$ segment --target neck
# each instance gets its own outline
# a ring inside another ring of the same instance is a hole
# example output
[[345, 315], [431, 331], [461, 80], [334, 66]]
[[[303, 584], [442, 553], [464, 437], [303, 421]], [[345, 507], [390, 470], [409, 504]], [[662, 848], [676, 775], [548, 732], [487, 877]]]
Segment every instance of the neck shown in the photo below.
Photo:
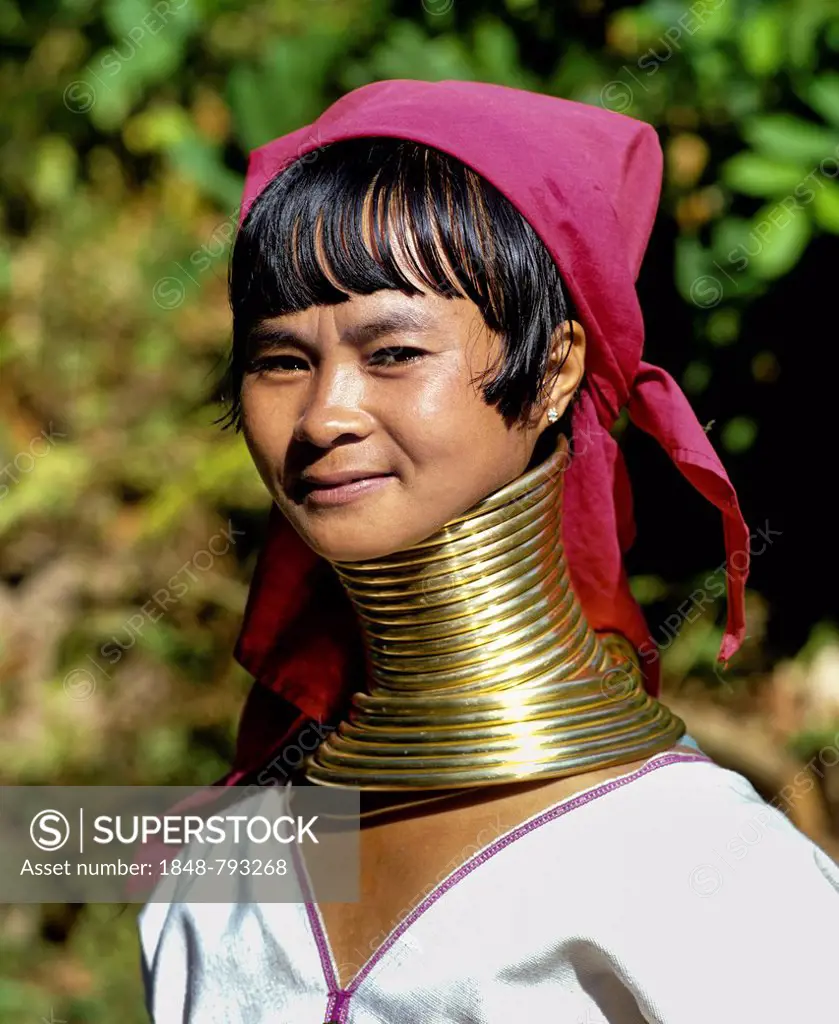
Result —
[[642, 674], [633, 647], [619, 634], [598, 634], [589, 626], [570, 581], [561, 539], [562, 483], [569, 458], [567, 443], [562, 436], [554, 451], [539, 464], [487, 497], [422, 542], [381, 559], [352, 563], [332, 563], [358, 615], [365, 645], [368, 674], [366, 692], [354, 694], [348, 719], [314, 751], [306, 777], [316, 784], [378, 790], [428, 790], [478, 786], [571, 775], [623, 763], [667, 749], [684, 733], [684, 724], [644, 691]]

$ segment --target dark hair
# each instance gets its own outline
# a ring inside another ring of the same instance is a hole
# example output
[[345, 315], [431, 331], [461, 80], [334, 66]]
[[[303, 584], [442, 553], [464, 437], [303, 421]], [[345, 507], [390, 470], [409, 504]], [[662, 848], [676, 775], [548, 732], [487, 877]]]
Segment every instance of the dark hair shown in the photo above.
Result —
[[[229, 273], [229, 290], [233, 319], [233, 344], [215, 398], [229, 407], [218, 421], [241, 431], [241, 386], [247, 366], [248, 334], [259, 320], [350, 299], [348, 292], [366, 295], [381, 289], [398, 289], [411, 296], [420, 292], [401, 271], [391, 240], [412, 238], [416, 252], [408, 254], [412, 272], [437, 295], [469, 297], [478, 307], [487, 326], [505, 339], [501, 369], [482, 388], [484, 400], [511, 422], [525, 417], [542, 397], [553, 330], [576, 314], [554, 261], [532, 227], [503, 194], [464, 163], [433, 148], [410, 141], [376, 137], [329, 144], [301, 158], [274, 177], [257, 197], [235, 239]], [[322, 250], [330, 275], [346, 292], [334, 287], [317, 259], [316, 241], [320, 218]], [[365, 240], [363, 213], [368, 202], [372, 211], [373, 253]], [[570, 408], [557, 427], [568, 433]]]

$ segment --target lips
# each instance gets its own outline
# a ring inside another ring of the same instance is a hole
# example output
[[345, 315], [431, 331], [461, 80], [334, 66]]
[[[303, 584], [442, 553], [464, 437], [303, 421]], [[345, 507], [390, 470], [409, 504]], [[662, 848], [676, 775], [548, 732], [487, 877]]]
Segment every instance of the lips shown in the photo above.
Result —
[[301, 475], [298, 479], [296, 484], [297, 496], [301, 501], [311, 494], [324, 495], [339, 494], [341, 489], [349, 491], [359, 489], [348, 486], [360, 482], [392, 477], [394, 473], [381, 471], [360, 469], [354, 470], [347, 470], [326, 474]]
[[301, 483], [305, 486], [311, 488], [322, 488], [337, 487], [360, 480], [390, 475], [392, 474], [384, 472], [358, 470], [360, 471], [348, 471], [337, 473], [320, 475], [309, 477], [301, 476]]
[[396, 476], [392, 473], [365, 475], [336, 485], [320, 482], [319, 487], [310, 483], [301, 490], [301, 502], [313, 508], [323, 508], [346, 505], [376, 493], [389, 486]]

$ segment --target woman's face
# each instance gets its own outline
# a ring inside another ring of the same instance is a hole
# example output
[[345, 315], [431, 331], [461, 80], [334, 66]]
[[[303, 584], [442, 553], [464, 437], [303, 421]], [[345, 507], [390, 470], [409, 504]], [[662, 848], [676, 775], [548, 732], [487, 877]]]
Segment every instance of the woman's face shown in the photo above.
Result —
[[[486, 328], [478, 309], [469, 299], [447, 299], [428, 292], [411, 298], [398, 291], [383, 290], [368, 296], [354, 295], [343, 305], [311, 307], [301, 312], [260, 322], [254, 350], [264, 361], [262, 367], [245, 375], [242, 394], [243, 432], [257, 468], [275, 502], [309, 546], [329, 561], [354, 561], [381, 557], [415, 544], [527, 469], [538, 436], [547, 424], [547, 405], [527, 424], [507, 425], [497, 409], [486, 404], [473, 377], [500, 364], [501, 340]], [[572, 349], [553, 386], [553, 404], [560, 416], [582, 376], [585, 340], [580, 326], [556, 334], [555, 358]]]

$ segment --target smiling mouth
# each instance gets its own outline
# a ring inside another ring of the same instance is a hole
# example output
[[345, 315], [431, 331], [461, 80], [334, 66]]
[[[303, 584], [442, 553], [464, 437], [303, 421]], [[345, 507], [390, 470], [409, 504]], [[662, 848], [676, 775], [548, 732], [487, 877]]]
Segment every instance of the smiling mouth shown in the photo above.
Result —
[[300, 481], [298, 485], [298, 494], [301, 502], [312, 505], [321, 506], [343, 505], [362, 497], [376, 492], [387, 486], [390, 480], [395, 479], [395, 474], [378, 474], [360, 478], [340, 484], [318, 484], [311, 481]]

